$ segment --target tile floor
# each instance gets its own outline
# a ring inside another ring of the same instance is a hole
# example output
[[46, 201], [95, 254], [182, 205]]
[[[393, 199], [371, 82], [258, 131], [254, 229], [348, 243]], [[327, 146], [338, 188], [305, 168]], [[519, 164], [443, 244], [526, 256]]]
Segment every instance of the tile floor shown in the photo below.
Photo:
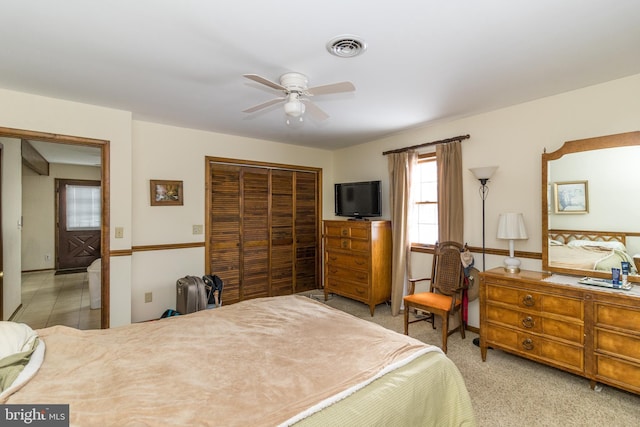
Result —
[[38, 329], [55, 325], [64, 325], [80, 329], [100, 329], [101, 309], [90, 309], [90, 303], [88, 281], [88, 276], [87, 272], [60, 275], [56, 276], [54, 270], [23, 273], [22, 278], [22, 306], [12, 321], [25, 323], [34, 329]]

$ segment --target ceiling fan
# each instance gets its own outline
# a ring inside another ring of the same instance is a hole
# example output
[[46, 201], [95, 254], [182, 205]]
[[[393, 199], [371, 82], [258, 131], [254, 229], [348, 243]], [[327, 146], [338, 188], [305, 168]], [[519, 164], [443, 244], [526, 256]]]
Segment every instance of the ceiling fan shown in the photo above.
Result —
[[355, 91], [354, 85], [350, 82], [342, 82], [320, 86], [312, 87], [307, 87], [308, 81], [307, 77], [300, 73], [291, 72], [283, 74], [280, 78], [280, 84], [276, 83], [256, 74], [245, 74], [244, 77], [272, 88], [283, 92], [284, 96], [257, 105], [242, 111], [246, 113], [251, 113], [284, 101], [284, 112], [290, 117], [302, 119], [302, 115], [307, 111], [317, 120], [325, 120], [330, 116], [313, 103], [307, 98], [312, 96]]

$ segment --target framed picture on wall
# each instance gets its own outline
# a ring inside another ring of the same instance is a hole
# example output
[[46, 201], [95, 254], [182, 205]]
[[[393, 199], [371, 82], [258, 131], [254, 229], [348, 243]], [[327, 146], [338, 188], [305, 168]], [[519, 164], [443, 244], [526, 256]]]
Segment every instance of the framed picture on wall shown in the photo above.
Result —
[[557, 214], [583, 214], [588, 213], [588, 181], [573, 181], [569, 182], [557, 182], [553, 184], [554, 191], [555, 207], [554, 212]]
[[183, 181], [157, 180], [150, 180], [150, 202], [151, 206], [174, 206], [183, 205]]

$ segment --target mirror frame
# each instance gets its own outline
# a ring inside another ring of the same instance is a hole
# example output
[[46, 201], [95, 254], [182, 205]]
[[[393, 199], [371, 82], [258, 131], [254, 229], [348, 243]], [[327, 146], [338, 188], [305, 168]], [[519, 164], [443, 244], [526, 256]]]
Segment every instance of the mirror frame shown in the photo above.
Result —
[[[640, 131], [631, 132], [611, 135], [578, 140], [566, 141], [561, 148], [553, 152], [549, 153], [544, 152], [542, 155], [542, 185], [541, 189], [542, 197], [542, 268], [547, 271], [559, 273], [578, 275], [583, 275], [587, 274], [594, 277], [610, 278], [611, 274], [609, 273], [592, 270], [573, 269], [549, 266], [548, 235], [549, 220], [548, 173], [548, 161], [556, 160], [567, 154], [601, 149], [640, 145]], [[640, 275], [635, 276], [629, 276], [629, 281], [636, 282], [640, 282]]]

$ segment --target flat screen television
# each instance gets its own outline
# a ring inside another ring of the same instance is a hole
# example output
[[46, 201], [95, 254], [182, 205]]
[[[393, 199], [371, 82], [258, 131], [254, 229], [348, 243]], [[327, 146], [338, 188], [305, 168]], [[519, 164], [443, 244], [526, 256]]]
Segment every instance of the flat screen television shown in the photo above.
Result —
[[366, 182], [361, 182], [339, 183], [335, 184], [335, 212], [336, 216], [350, 217], [356, 219], [361, 219], [367, 217], [381, 217], [381, 181], [368, 181]]

